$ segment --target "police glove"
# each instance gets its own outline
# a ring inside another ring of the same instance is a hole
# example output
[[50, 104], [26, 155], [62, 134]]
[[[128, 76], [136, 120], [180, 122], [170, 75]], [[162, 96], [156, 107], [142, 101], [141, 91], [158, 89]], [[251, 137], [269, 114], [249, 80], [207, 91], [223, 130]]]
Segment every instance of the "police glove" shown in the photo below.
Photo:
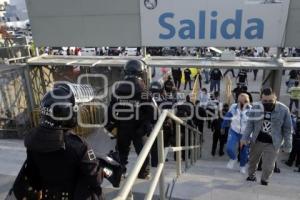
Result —
[[103, 167], [103, 174], [106, 179], [114, 186], [112, 187], [118, 187], [120, 186], [121, 178], [125, 168], [120, 163], [116, 155], [118, 153], [114, 152], [112, 152], [106, 156], [103, 156], [98, 158], [100, 166]]

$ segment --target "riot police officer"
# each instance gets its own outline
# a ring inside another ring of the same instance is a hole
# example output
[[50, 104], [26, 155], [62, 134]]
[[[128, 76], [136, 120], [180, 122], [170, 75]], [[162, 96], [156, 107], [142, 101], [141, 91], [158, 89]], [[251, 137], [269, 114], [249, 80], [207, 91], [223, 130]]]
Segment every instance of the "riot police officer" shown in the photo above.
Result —
[[[149, 89], [151, 93], [151, 95], [156, 104], [157, 104], [158, 108], [157, 115], [158, 113], [157, 119], [158, 119], [160, 110], [163, 109], [171, 109], [173, 105], [173, 103], [172, 102], [167, 100], [165, 96], [163, 85], [158, 81], [153, 81], [155, 82], [152, 82]], [[167, 147], [171, 145], [172, 139], [174, 136], [173, 123], [171, 119], [167, 117], [163, 125], [164, 141], [164, 146]], [[151, 163], [152, 167], [157, 167], [158, 163], [158, 162], [157, 142], [156, 140], [152, 147], [151, 152]], [[157, 120], [153, 120], [153, 126], [157, 121]]]
[[[128, 162], [128, 157], [131, 143], [132, 141], [137, 154], [140, 153], [152, 129], [151, 121], [153, 120], [153, 115], [150, 96], [148, 91], [147, 91], [145, 82], [143, 79], [145, 71], [145, 66], [143, 62], [139, 60], [130, 60], [125, 64], [124, 69], [125, 77], [123, 82], [118, 85], [113, 93], [110, 104], [108, 114], [108, 123], [106, 127], [110, 132], [115, 126], [117, 129], [117, 148], [120, 154], [120, 158], [121, 164], [125, 166]], [[139, 173], [138, 178], [143, 179], [149, 179], [150, 177], [149, 157], [147, 157]]]
[[116, 180], [112, 175], [113, 171], [105, 166], [109, 162], [107, 166], [115, 165], [108, 159], [101, 159], [101, 165], [94, 152], [85, 141], [85, 140], [75, 134], [71, 129], [77, 125], [77, 101], [84, 102], [87, 98], [81, 101], [78, 91], [75, 91], [77, 87], [72, 87], [76, 84], [61, 84], [55, 86], [53, 90], [45, 94], [41, 103], [41, 113], [39, 126], [29, 133], [25, 138], [25, 146], [27, 150], [27, 158], [18, 176], [10, 193], [14, 193], [17, 199], [32, 199], [30, 200], [41, 199], [46, 200], [67, 199], [71, 200], [76, 199], [84, 200], [85, 199], [103, 199], [101, 185], [103, 177], [107, 177], [111, 181], [120, 181], [120, 177]]
[[169, 94], [171, 93], [173, 88], [174, 88], [174, 81], [173, 83], [171, 75], [169, 75], [167, 80], [165, 81], [164, 86], [165, 91]]
[[[186, 96], [186, 101], [184, 102], [177, 103], [175, 109], [175, 113], [177, 117], [182, 118], [185, 120], [186, 120], [187, 124], [191, 126], [191, 127], [195, 127], [194, 121], [193, 116], [194, 118], [195, 107], [193, 103], [192, 103], [189, 95]], [[181, 145], [183, 146], [188, 145], [190, 144], [185, 144], [185, 126], [181, 125], [180, 124], [181, 140]], [[185, 160], [185, 154], [182, 154], [182, 159]], [[175, 152], [174, 154], [174, 160], [175, 158]], [[189, 153], [189, 158], [190, 156], [190, 151]], [[191, 132], [189, 129], [189, 133]]]

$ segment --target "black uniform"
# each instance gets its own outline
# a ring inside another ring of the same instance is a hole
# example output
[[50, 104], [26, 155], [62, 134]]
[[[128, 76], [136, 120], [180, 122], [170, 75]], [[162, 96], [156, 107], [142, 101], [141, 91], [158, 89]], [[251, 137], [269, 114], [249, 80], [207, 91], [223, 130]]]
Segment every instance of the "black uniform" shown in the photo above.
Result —
[[232, 90], [232, 92], [234, 95], [235, 103], [238, 103], [238, 96], [242, 93], [242, 89], [240, 85], [238, 83], [237, 87]]
[[243, 70], [241, 70], [238, 74], [238, 83], [240, 83], [242, 85], [246, 85], [247, 83], [247, 71]]
[[247, 89], [248, 91], [247, 86], [242, 86], [242, 93], [244, 93], [248, 95], [250, 103], [251, 105], [253, 103], [253, 99], [252, 94], [247, 91]]
[[288, 78], [293, 79], [297, 79], [299, 74], [300, 73], [296, 70], [292, 70], [289, 72], [289, 76], [291, 76]]
[[167, 93], [171, 93], [174, 86], [174, 84], [172, 80], [171, 79], [167, 79], [169, 80], [165, 81], [164, 86], [164, 88]]
[[[191, 103], [188, 97], [187, 100], [184, 104], [176, 106], [176, 116], [182, 118], [193, 116], [194, 116], [194, 110], [195, 110], [194, 106], [192, 102]], [[180, 124], [181, 138], [181, 145], [183, 146], [187, 145], [185, 143], [185, 126], [181, 125]], [[187, 119], [187, 124], [193, 127], [195, 127], [193, 120], [193, 118], [188, 120]], [[182, 153], [182, 159], [185, 160], [185, 153]], [[189, 152], [189, 158], [190, 156], [190, 150]], [[189, 133], [190, 135], [190, 131], [189, 129]], [[174, 157], [175, 159], [175, 155], [174, 153]], [[189, 142], [190, 144], [190, 141]]]
[[[152, 129], [152, 124], [153, 114], [151, 106], [140, 106], [141, 103], [152, 102], [148, 92], [146, 90], [145, 84], [142, 79], [138, 78], [134, 76], [130, 76], [124, 80], [131, 82], [134, 86], [133, 97], [128, 99], [128, 97], [132, 92], [132, 88], [127, 84], [120, 84], [117, 88], [115, 92], [118, 96], [118, 98], [113, 96], [110, 104], [108, 114], [110, 115], [108, 121], [109, 123], [113, 122], [115, 127], [117, 127], [118, 131], [117, 138], [117, 148], [119, 152], [121, 164], [125, 166], [128, 162], [128, 157], [131, 143], [132, 141], [136, 151], [138, 155], [140, 153]], [[147, 157], [139, 174], [139, 178], [143, 178], [149, 174], [149, 157]], [[120, 119], [115, 119], [112, 114], [114, 111], [119, 118]], [[118, 113], [113, 108], [115, 104], [117, 104], [116, 109], [118, 109]], [[127, 110], [133, 107], [133, 113]], [[127, 117], [131, 117], [131, 119], [123, 119]], [[138, 112], [139, 116], [134, 115]]]
[[[163, 124], [164, 142], [164, 147], [168, 147], [173, 144], [174, 140], [173, 141], [174, 135], [173, 122], [170, 118], [166, 118], [165, 122]], [[157, 141], [156, 139], [151, 149], [151, 166], [153, 167], [157, 167], [158, 163], [158, 156]], [[164, 106], [161, 106], [161, 109], [171, 109], [173, 104], [171, 101], [166, 101], [168, 100], [162, 97], [160, 98], [155, 98], [155, 100], [158, 106], [164, 104]], [[153, 120], [153, 125], [155, 125], [157, 121], [158, 120]], [[158, 115], [157, 119], [158, 119], [159, 115], [159, 112]]]
[[238, 102], [238, 98], [241, 93], [244, 93], [248, 95], [249, 96], [249, 100], [252, 105], [253, 101], [253, 98], [251, 94], [251, 93], [248, 92], [248, 87], [244, 85], [245, 86], [236, 85], [238, 86], [234, 89], [233, 90], [232, 92], [234, 93], [235, 102], [237, 103]]
[[253, 69], [254, 79], [255, 82], [257, 78], [258, 69]]
[[290, 153], [288, 161], [285, 163], [289, 166], [293, 166], [294, 161], [295, 161], [295, 165], [296, 167], [300, 167], [300, 119], [297, 119], [295, 123], [295, 127], [294, 129], [295, 133], [293, 135], [293, 147], [291, 153]]
[[[18, 199], [22, 199], [25, 195], [29, 199], [35, 199], [25, 191], [29, 189], [23, 186], [29, 186], [35, 190], [41, 192], [43, 200], [64, 199], [76, 199], [80, 200], [89, 199], [102, 199], [102, 192], [100, 184], [102, 183], [102, 169], [99, 165], [95, 155], [93, 151], [84, 140], [70, 132], [65, 132], [61, 130], [52, 130], [39, 127], [35, 129], [25, 137], [25, 146], [27, 150], [27, 160], [23, 167], [14, 184], [14, 193]], [[28, 181], [25, 185], [22, 181], [22, 177], [28, 177]]]
[[208, 128], [211, 128], [212, 120], [217, 117], [217, 109], [219, 105], [219, 101], [215, 99], [211, 99], [207, 105], [206, 108], [207, 118], [207, 122]]
[[191, 70], [188, 68], [187, 67], [184, 71], [185, 80], [185, 84], [184, 88], [185, 90], [188, 82], [189, 84], [189, 89], [192, 90], [191, 81], [191, 76], [190, 78], [191, 74]]
[[204, 142], [203, 135], [204, 122], [207, 120], [207, 114], [205, 108], [200, 105], [200, 101], [199, 101], [197, 102], [196, 102], [194, 118], [193, 119], [195, 127], [199, 130], [198, 131], [202, 133], [200, 137], [200, 142], [202, 143]]
[[181, 84], [182, 72], [180, 68], [176, 69], [172, 69], [172, 75], [174, 80], [175, 86], [179, 89]]
[[115, 188], [119, 186], [123, 169], [118, 162], [116, 154], [111, 152], [109, 155], [96, 158], [95, 154], [85, 141], [71, 132], [71, 129], [75, 128], [77, 124], [77, 113], [78, 109], [75, 109], [79, 103], [89, 102], [93, 97], [92, 93], [82, 93], [83, 89], [91, 91], [92, 89], [90, 85], [83, 85], [68, 83], [59, 83], [54, 85], [53, 90], [46, 93], [42, 99], [40, 109], [41, 113], [40, 118], [39, 127], [27, 134], [25, 138], [25, 146], [27, 150], [27, 158], [21, 169], [7, 198], [10, 199], [14, 194], [18, 199], [45, 200], [68, 199], [77, 200], [94, 199], [92, 200], [102, 199], [101, 183], [103, 177], [107, 178]]
[[211, 129], [213, 132], [213, 138], [212, 151], [211, 153], [214, 157], [216, 152], [218, 142], [220, 143], [219, 150], [219, 155], [222, 156], [224, 155], [224, 146], [226, 142], [226, 134], [224, 135], [221, 134], [221, 128], [223, 121], [222, 117], [217, 118], [212, 121]]
[[[199, 131], [199, 132], [203, 133], [204, 123], [205, 119], [206, 121], [207, 115], [205, 108], [200, 105], [200, 102], [195, 108], [195, 110], [194, 123], [197, 128]], [[197, 111], [197, 115], [196, 113]]]

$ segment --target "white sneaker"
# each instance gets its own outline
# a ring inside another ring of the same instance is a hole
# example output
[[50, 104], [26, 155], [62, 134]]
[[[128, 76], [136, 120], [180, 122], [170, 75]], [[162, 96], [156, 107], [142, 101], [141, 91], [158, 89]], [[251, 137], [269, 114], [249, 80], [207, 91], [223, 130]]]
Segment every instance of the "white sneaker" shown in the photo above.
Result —
[[246, 169], [245, 165], [244, 167], [240, 167], [240, 173], [245, 174], [246, 174], [247, 167]]
[[228, 170], [229, 169], [233, 169], [236, 162], [236, 160], [234, 160], [230, 159], [227, 165]]

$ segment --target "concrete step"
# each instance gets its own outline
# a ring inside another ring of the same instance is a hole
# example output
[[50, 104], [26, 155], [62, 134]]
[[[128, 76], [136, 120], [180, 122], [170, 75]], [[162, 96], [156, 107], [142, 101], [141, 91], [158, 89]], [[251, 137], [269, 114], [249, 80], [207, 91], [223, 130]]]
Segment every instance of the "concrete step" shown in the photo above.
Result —
[[[231, 170], [226, 169], [226, 162], [222, 161], [213, 161], [199, 160], [197, 164], [180, 177], [176, 183], [172, 194], [172, 198], [182, 199], [213, 200], [221, 200], [225, 199], [238, 200], [242, 199], [247, 200], [300, 200], [300, 192], [299, 188], [300, 182], [300, 173], [293, 172], [291, 168], [284, 167], [283, 165], [280, 165], [281, 170], [281, 174], [274, 174], [268, 186], [263, 186], [258, 183], [250, 183], [245, 180], [247, 176], [239, 173], [238, 168]], [[259, 171], [257, 177], [259, 182], [261, 173]]]

